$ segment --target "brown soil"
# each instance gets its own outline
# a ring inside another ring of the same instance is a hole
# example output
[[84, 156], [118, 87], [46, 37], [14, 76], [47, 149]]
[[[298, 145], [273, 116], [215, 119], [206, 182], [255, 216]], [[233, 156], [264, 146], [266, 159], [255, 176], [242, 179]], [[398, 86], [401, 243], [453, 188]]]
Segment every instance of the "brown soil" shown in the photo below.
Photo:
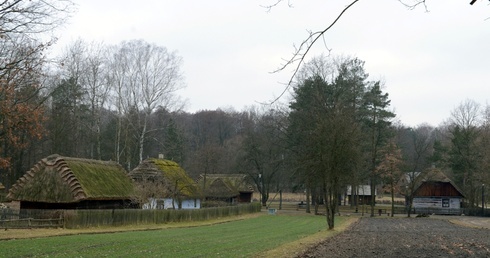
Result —
[[325, 240], [297, 257], [490, 257], [490, 230], [485, 228], [475, 228], [465, 227], [452, 223], [445, 219], [421, 218], [361, 218], [358, 222], [342, 233], [332, 238]]

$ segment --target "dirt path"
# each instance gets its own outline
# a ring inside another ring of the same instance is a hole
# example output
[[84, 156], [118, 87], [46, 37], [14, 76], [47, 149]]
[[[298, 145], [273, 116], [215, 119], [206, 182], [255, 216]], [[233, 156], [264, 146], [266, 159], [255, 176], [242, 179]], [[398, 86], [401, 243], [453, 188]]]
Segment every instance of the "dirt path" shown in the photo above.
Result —
[[422, 218], [397, 218], [393, 219], [381, 218], [362, 218], [348, 230], [319, 244], [299, 257], [490, 257], [490, 230], [485, 228], [466, 227], [453, 223], [446, 219]]

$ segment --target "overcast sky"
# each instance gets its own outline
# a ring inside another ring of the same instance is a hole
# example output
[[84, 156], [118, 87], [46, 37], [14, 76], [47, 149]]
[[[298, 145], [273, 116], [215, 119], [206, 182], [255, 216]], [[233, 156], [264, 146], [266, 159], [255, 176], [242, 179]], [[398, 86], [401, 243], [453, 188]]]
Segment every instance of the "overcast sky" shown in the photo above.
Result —
[[[307, 35], [308, 30], [315, 31], [324, 29], [350, 1], [338, 0], [288, 0], [294, 6], [288, 7], [287, 0], [269, 12], [262, 5], [272, 4], [276, 0], [218, 0], [212, 1], [192, 0], [150, 0], [140, 1], [118, 0], [76, 0], [78, 10], [60, 32], [57, 48], [61, 48], [78, 38], [90, 41], [101, 41], [107, 44], [117, 44], [124, 40], [141, 39], [176, 51], [182, 57], [186, 88], [177, 94], [188, 101], [187, 112], [233, 107], [237, 111], [255, 104], [272, 100], [282, 92], [292, 73], [293, 67], [279, 73], [271, 73], [283, 63], [282, 59], [290, 58], [294, 44], [298, 45]], [[396, 0], [361, 0], [350, 9], [326, 35], [326, 43], [333, 56], [342, 55], [356, 57], [366, 62], [365, 68], [372, 80], [382, 80], [385, 84], [385, 91], [389, 93], [393, 109], [402, 123], [412, 126], [427, 123], [436, 126], [449, 117], [452, 110], [468, 98], [485, 106], [490, 97], [490, 14], [489, 1], [478, 0], [473, 6], [469, 5], [470, 0], [427, 0], [428, 13], [422, 5], [411, 11]], [[322, 42], [315, 47], [309, 57], [328, 52]]]

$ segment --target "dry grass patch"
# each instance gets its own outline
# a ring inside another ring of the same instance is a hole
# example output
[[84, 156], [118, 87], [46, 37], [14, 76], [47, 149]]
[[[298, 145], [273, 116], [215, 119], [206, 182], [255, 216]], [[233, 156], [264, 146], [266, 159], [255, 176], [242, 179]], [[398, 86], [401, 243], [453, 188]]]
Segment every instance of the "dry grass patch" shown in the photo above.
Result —
[[326, 239], [334, 236], [342, 232], [347, 229], [352, 225], [359, 220], [359, 218], [349, 217], [340, 217], [339, 226], [334, 228], [334, 230], [330, 230], [326, 229], [322, 230], [315, 234], [303, 238], [296, 241], [285, 244], [280, 246], [276, 248], [260, 254], [255, 257], [296, 257], [296, 256]]

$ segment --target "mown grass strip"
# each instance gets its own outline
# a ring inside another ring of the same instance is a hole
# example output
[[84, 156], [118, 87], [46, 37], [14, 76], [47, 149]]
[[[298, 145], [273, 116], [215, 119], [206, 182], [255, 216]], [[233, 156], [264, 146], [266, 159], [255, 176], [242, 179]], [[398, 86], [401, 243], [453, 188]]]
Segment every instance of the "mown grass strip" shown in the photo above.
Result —
[[[3, 257], [139, 257], [252, 257], [290, 242], [293, 242], [325, 230], [326, 226], [325, 218], [321, 216], [303, 215], [299, 216], [279, 215], [273, 216], [265, 215], [249, 219], [205, 226], [185, 228], [173, 228], [161, 230], [127, 232], [104, 234], [89, 234], [42, 238], [0, 241], [0, 249]], [[340, 226], [343, 222], [344, 218], [340, 217], [336, 223]]]

